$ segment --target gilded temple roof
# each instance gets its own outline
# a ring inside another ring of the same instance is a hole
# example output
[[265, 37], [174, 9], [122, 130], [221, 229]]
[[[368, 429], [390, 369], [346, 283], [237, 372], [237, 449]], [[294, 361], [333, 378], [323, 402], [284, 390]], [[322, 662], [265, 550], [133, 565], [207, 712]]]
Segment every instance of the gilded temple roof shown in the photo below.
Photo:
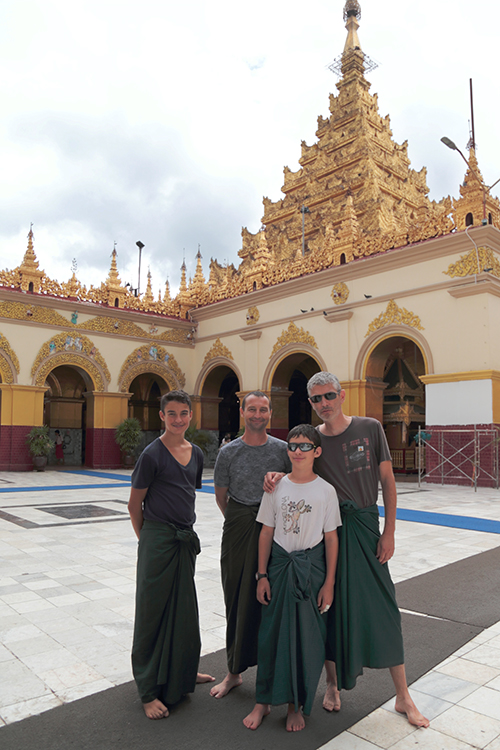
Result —
[[283, 198], [274, 202], [265, 197], [261, 231], [253, 234], [243, 227], [239, 266], [221, 264], [211, 258], [209, 279], [205, 281], [198, 249], [195, 277], [187, 282], [184, 262], [179, 293], [172, 299], [167, 281], [163, 298], [153, 299], [151, 273], [145, 294], [137, 296], [121, 283], [114, 249], [108, 279], [98, 287], [81, 285], [74, 272], [70, 281], [61, 284], [48, 278], [39, 268], [34, 251], [32, 228], [23, 264], [12, 271], [0, 271], [1, 285], [131, 309], [185, 318], [189, 309], [202, 306], [368, 256], [447, 234], [453, 230], [481, 223], [485, 214], [487, 222], [500, 226], [500, 202], [490, 195], [481, 175], [474, 150], [470, 150], [469, 167], [457, 201], [447, 197], [438, 202], [429, 200], [425, 166], [418, 172], [411, 168], [406, 141], [400, 145], [393, 140], [389, 117], [379, 115], [377, 95], [371, 93], [365, 73], [375, 66], [362, 49], [358, 34], [361, 9], [358, 0], [347, 0], [343, 12], [347, 35], [343, 52], [331, 68], [340, 72], [336, 95], [330, 94], [329, 117], [318, 116], [316, 141], [310, 145], [302, 141], [298, 169], [284, 168]]

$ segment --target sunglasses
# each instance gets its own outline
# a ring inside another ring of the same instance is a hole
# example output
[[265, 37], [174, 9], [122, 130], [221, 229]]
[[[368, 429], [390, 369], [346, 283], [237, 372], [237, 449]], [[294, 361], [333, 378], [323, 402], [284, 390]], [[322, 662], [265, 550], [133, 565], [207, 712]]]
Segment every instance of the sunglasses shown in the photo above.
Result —
[[317, 447], [312, 443], [294, 443], [288, 442], [288, 448], [291, 452], [295, 452], [299, 447], [302, 452], [309, 452]]
[[331, 391], [320, 395], [316, 395], [310, 396], [310, 401], [313, 403], [320, 403], [323, 398], [330, 401], [336, 399], [339, 394], [335, 391]]

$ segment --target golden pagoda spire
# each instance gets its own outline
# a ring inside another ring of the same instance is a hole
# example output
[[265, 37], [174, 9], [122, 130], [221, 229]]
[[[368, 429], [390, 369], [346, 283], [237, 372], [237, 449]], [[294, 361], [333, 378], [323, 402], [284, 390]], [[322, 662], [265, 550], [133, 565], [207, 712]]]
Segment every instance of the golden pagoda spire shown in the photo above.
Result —
[[168, 278], [167, 279], [165, 283], [165, 289], [163, 298], [163, 302], [168, 305], [171, 301], [171, 299], [170, 288]]
[[358, 20], [361, 16], [361, 8], [357, 0], [347, 0], [344, 7], [343, 13], [344, 19], [348, 33], [344, 48], [344, 54], [358, 50], [362, 51], [357, 32], [359, 25]]
[[148, 268], [147, 281], [147, 286], [146, 291], [143, 298], [143, 303], [148, 305], [154, 302], [154, 298], [152, 288], [152, 280], [150, 268]]
[[204, 293], [206, 288], [206, 284], [203, 272], [202, 264], [201, 262], [202, 258], [200, 248], [198, 245], [198, 251], [196, 256], [197, 260], [197, 264], [195, 273], [191, 287], [193, 292], [196, 296], [198, 301], [200, 297]]
[[122, 284], [118, 271], [116, 257], [117, 259], [116, 242], [111, 253], [111, 262], [108, 276], [104, 285], [105, 289], [105, 295], [108, 305], [119, 308], [124, 307], [125, 298], [127, 293], [127, 289]]
[[184, 259], [181, 268], [181, 278], [179, 292], [176, 298], [176, 301], [179, 306], [180, 314], [181, 318], [188, 318], [188, 310], [192, 307], [191, 294], [188, 288], [186, 280], [186, 265]]
[[492, 197], [480, 171], [474, 147], [470, 147], [469, 152], [468, 166], [463, 183], [459, 188], [461, 197], [453, 202], [453, 214], [455, 225], [460, 231], [469, 226], [479, 226], [484, 223], [493, 224], [500, 228], [500, 202], [497, 198]]
[[40, 292], [41, 282], [44, 272], [39, 270], [39, 264], [34, 251], [34, 236], [32, 228], [33, 224], [31, 224], [28, 236], [28, 245], [21, 265], [19, 269], [22, 290], [36, 293]]
[[106, 282], [106, 286], [115, 285], [121, 285], [121, 281], [119, 277], [116, 260], [117, 254], [116, 247], [114, 247], [111, 256], [111, 264], [109, 273]]
[[186, 275], [186, 266], [185, 261], [184, 259], [181, 268], [181, 278], [179, 290], [181, 292], [186, 292], [187, 290]]

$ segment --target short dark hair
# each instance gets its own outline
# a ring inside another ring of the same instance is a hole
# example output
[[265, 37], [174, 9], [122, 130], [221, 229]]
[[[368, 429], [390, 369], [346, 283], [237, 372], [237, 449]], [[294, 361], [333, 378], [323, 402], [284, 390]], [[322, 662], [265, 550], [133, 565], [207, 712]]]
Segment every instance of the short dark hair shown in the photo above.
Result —
[[298, 438], [302, 437], [306, 438], [312, 442], [316, 448], [321, 446], [321, 438], [319, 433], [312, 425], [306, 424], [301, 424], [296, 426], [290, 430], [287, 436], [287, 443], [293, 438]]
[[241, 407], [244, 411], [246, 401], [249, 396], [255, 396], [261, 398], [263, 397], [267, 399], [269, 403], [269, 408], [272, 409], [271, 400], [269, 396], [265, 393], [264, 392], [259, 390], [255, 390], [250, 392], [245, 395], [243, 399], [241, 405]]
[[169, 391], [161, 397], [160, 407], [160, 411], [165, 412], [165, 407], [169, 402], [174, 401], [185, 404], [187, 405], [190, 411], [192, 410], [190, 396], [183, 390], [179, 389], [177, 390]]

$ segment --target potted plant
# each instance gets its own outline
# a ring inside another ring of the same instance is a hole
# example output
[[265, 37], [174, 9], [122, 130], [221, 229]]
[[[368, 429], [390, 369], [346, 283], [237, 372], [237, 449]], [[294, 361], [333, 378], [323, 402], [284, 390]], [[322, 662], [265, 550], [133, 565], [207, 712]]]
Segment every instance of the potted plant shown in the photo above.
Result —
[[27, 436], [26, 442], [33, 459], [34, 469], [42, 472], [47, 464], [49, 454], [54, 450], [55, 444], [49, 435], [49, 426], [38, 426], [31, 429]]
[[131, 417], [123, 420], [116, 429], [115, 434], [115, 440], [122, 452], [122, 459], [124, 467], [130, 467], [134, 465], [135, 461], [135, 452], [140, 444], [142, 437], [142, 431], [140, 422], [137, 418]]

